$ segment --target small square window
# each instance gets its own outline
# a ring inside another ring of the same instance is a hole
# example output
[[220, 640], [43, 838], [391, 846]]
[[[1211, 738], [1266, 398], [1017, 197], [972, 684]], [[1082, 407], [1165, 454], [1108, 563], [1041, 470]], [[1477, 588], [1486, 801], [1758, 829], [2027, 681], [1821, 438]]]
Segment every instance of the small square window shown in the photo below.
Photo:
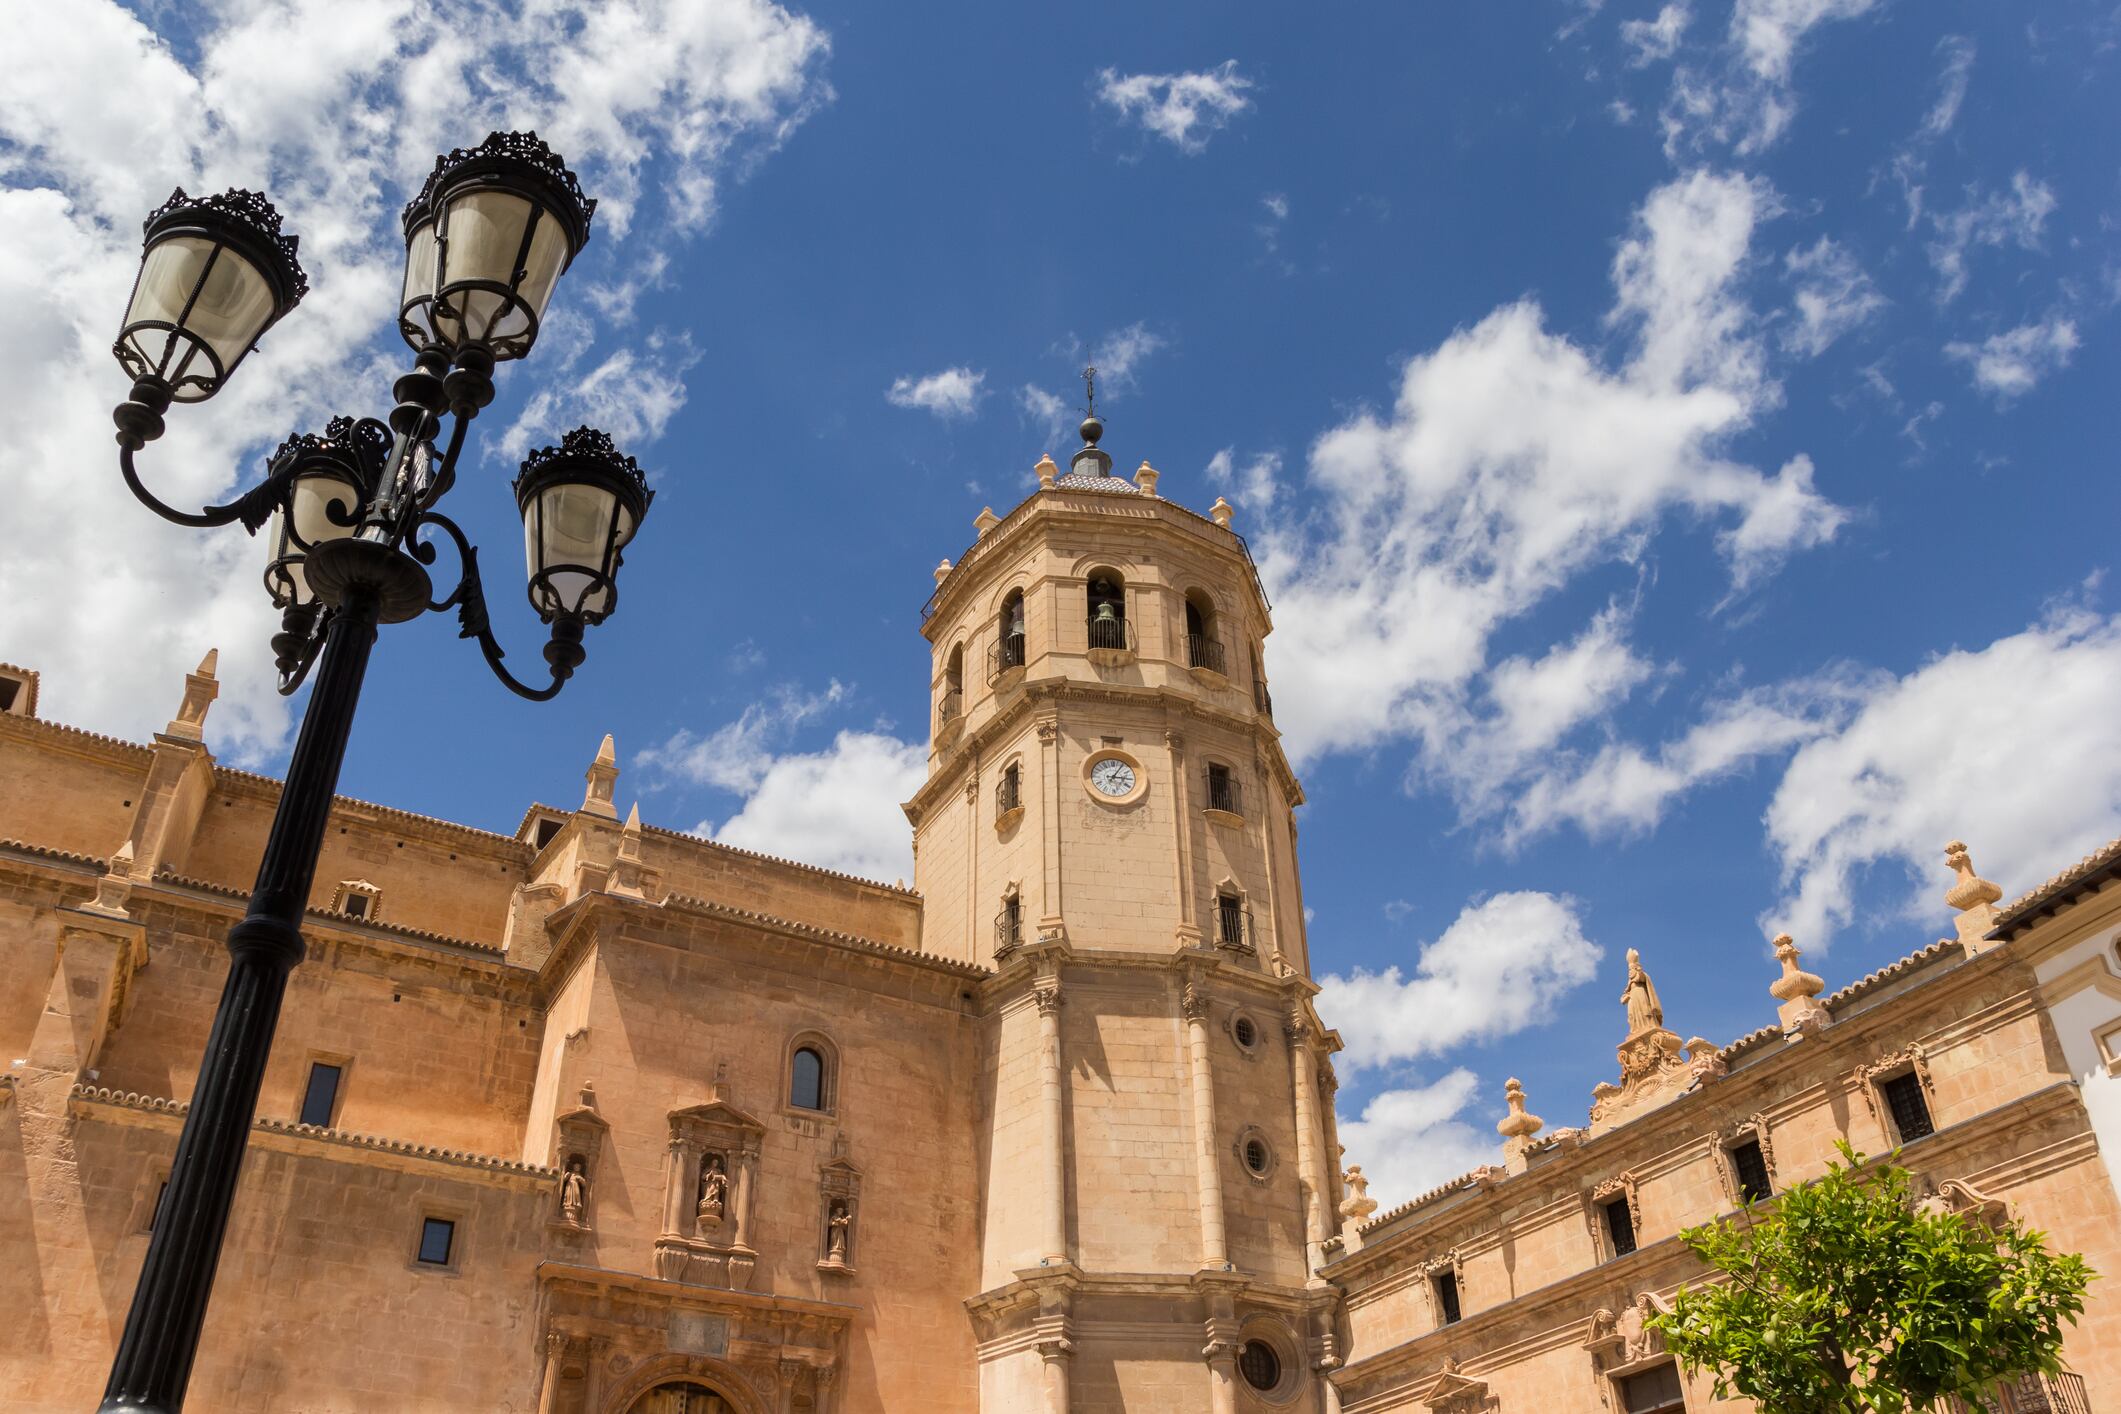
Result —
[[303, 1125], [330, 1128], [335, 1116], [336, 1101], [343, 1068], [336, 1064], [315, 1061], [311, 1067], [299, 1120]]
[[446, 1267], [452, 1262], [455, 1224], [452, 1220], [434, 1217], [424, 1218], [418, 1253], [418, 1261], [423, 1264]]
[[1935, 1129], [1922, 1088], [1919, 1076], [1910, 1071], [1883, 1081], [1880, 1088], [1885, 1098], [1901, 1143], [1908, 1143], [1934, 1133]]
[[1445, 1272], [1437, 1275], [1434, 1280], [1439, 1308], [1442, 1314], [1442, 1323], [1446, 1325], [1458, 1323], [1462, 1319], [1458, 1288], [1455, 1273]]
[[1675, 1364], [1666, 1364], [1618, 1379], [1621, 1408], [1628, 1414], [1682, 1414], [1686, 1407], [1683, 1390]]
[[1762, 1201], [1771, 1195], [1772, 1189], [1762, 1148], [1758, 1141], [1748, 1141], [1731, 1148], [1728, 1152], [1737, 1180], [1741, 1196], [1746, 1203]]
[[348, 893], [343, 904], [343, 910], [348, 917], [359, 919], [367, 916], [371, 900], [368, 895], [357, 893]]
[[1629, 1254], [1637, 1250], [1637, 1240], [1632, 1215], [1626, 1198], [1621, 1198], [1608, 1203], [1604, 1207], [1605, 1221], [1613, 1255], [1617, 1257]]

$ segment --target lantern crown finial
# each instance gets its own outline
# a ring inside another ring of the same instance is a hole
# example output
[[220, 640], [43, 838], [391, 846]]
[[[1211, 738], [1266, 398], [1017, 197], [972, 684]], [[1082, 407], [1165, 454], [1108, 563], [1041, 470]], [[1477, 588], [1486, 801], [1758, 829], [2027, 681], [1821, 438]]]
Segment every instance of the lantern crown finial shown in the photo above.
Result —
[[232, 229], [231, 234], [248, 234], [248, 252], [265, 258], [258, 263], [269, 277], [276, 276], [284, 308], [290, 308], [308, 293], [309, 283], [298, 258], [299, 237], [282, 231], [282, 216], [263, 193], [237, 188], [205, 197], [191, 197], [181, 186], [143, 222], [143, 236], [152, 239], [160, 226], [188, 220], [203, 220]]
[[408, 238], [422, 221], [430, 217], [438, 191], [456, 177], [503, 171], [541, 183], [556, 199], [553, 210], [567, 222], [576, 252], [587, 242], [597, 201], [585, 195], [574, 172], [567, 167], [565, 160], [533, 132], [494, 132], [475, 148], [456, 148], [437, 157], [434, 167], [417, 196], [404, 209], [402, 220]]

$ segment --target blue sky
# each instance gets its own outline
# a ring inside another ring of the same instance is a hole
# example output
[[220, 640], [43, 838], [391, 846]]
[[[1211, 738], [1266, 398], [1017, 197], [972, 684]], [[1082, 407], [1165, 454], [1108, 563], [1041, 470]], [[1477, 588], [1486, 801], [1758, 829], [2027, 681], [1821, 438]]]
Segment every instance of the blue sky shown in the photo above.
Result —
[[168, 528], [130, 505], [109, 465], [107, 409], [124, 391], [107, 351], [147, 211], [173, 187], [264, 186], [288, 214], [317, 288], [217, 401], [181, 413], [144, 463], [172, 499], [225, 495], [281, 436], [340, 411], [381, 413], [403, 353], [386, 325], [399, 267], [393, 217], [438, 150], [508, 124], [545, 132], [606, 203], [534, 357], [505, 371], [452, 508], [480, 540], [513, 662], [536, 663], [537, 637], [514, 586], [513, 461], [584, 419], [608, 427], [655, 472], [659, 496], [581, 677], [550, 707], [509, 698], [441, 618], [385, 635], [342, 783], [348, 792], [505, 831], [533, 797], [567, 806], [607, 730], [647, 819], [889, 877], [906, 870], [900, 817], [928, 712], [918, 608], [981, 508], [1020, 500], [1041, 452], [1067, 453], [1085, 359], [1107, 367], [1105, 444], [1123, 467], [1150, 459], [1182, 504], [1235, 501], [1278, 608], [1267, 669], [1307, 789], [1302, 860], [1327, 1017], [1344, 1031], [1343, 1137], [1389, 1201], [1481, 1159], [1510, 1073], [1552, 1124], [1575, 1123], [1612, 1065], [1624, 949], [1641, 948], [1676, 1030], [1724, 1041], [1770, 1016], [1768, 936], [1786, 926], [1835, 986], [1946, 933], [1942, 845], [1955, 834], [2012, 895], [2121, 831], [2121, 631], [2112, 595], [2119, 17], [2108, 6], [1848, 0], [1287, 8], [557, 4], [520, 14], [449, 3], [121, 7], [84, 0], [10, 15], [10, 49], [44, 56], [0, 101], [3, 375], [31, 416], [0, 432], [0, 471], [14, 519], [0, 657], [44, 669], [47, 715], [139, 738], [167, 718], [184, 668], [218, 644], [224, 685], [209, 735], [227, 760], [277, 770], [291, 719], [270, 690], [257, 545]]

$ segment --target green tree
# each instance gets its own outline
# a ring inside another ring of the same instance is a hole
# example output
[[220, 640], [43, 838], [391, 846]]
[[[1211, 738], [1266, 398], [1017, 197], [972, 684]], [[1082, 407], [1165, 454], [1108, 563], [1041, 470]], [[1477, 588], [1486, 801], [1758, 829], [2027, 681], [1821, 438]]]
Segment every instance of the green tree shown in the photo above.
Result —
[[1682, 1235], [1687, 1246], [1723, 1280], [1678, 1291], [1671, 1313], [1651, 1318], [1673, 1354], [1690, 1369], [1715, 1371], [1717, 1397], [1746, 1396], [1778, 1414], [1888, 1414], [1945, 1408], [1953, 1396], [1977, 1402], [2007, 1376], [2058, 1372], [2064, 1324], [2076, 1322], [2092, 1273], [2078, 1255], [2050, 1253], [2043, 1235], [2009, 1224], [1999, 1229], [1957, 1214], [1916, 1210], [1912, 1175], [1887, 1161], [1871, 1167], [1844, 1141], [1842, 1159], [1817, 1180]]

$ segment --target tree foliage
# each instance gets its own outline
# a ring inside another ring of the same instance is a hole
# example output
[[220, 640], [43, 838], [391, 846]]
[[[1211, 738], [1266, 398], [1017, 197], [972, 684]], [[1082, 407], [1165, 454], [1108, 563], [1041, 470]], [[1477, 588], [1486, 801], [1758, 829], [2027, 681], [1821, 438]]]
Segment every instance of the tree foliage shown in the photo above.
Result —
[[2002, 1379], [2029, 1372], [2058, 1372], [2064, 1324], [2076, 1322], [2092, 1273], [2078, 1255], [2050, 1253], [2043, 1234], [1916, 1207], [1912, 1174], [1888, 1162], [1870, 1166], [1844, 1141], [1841, 1157], [1820, 1179], [1681, 1235], [1687, 1246], [1723, 1280], [1678, 1291], [1670, 1314], [1652, 1318], [1671, 1352], [1689, 1368], [1714, 1370], [1718, 1398], [1742, 1395], [1783, 1414], [1886, 1413], [1940, 1409], [1954, 1396], [1977, 1402]]

